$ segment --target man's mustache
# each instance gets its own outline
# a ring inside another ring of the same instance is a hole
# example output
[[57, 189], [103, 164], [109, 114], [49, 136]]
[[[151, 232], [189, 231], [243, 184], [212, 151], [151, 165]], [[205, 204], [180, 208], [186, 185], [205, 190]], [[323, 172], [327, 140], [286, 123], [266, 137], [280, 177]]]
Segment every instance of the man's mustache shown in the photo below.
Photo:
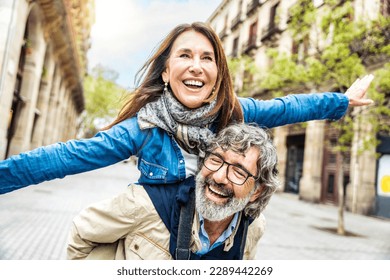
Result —
[[[207, 176], [204, 181], [205, 183], [206, 184], [210, 186], [214, 189], [215, 189], [219, 192], [230, 198], [232, 198], [234, 195], [234, 193], [232, 189], [228, 188], [225, 187], [225, 184], [219, 184], [214, 181], [211, 177]], [[205, 185], [204, 187], [206, 187]]]

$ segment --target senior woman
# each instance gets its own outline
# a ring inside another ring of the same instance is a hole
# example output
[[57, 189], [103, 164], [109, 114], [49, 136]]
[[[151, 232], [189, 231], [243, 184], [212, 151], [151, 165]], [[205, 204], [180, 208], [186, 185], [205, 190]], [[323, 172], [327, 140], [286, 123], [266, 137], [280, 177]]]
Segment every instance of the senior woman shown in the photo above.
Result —
[[173, 29], [162, 42], [154, 54], [145, 64], [140, 72], [142, 80], [132, 97], [124, 106], [115, 121], [108, 127], [90, 139], [72, 140], [65, 143], [58, 143], [13, 156], [0, 162], [0, 194], [45, 181], [108, 166], [126, 159], [133, 155], [138, 156], [138, 167], [141, 174], [137, 184], [165, 184], [179, 182], [196, 173], [198, 155], [202, 155], [207, 139], [230, 123], [237, 122], [256, 123], [260, 126], [269, 128], [311, 120], [330, 119], [339, 119], [344, 115], [349, 105], [354, 106], [369, 105], [372, 101], [364, 97], [372, 79], [371, 75], [357, 81], [347, 90], [346, 94], [336, 93], [306, 94], [291, 95], [267, 101], [261, 101], [250, 98], [238, 98], [233, 91], [232, 83], [224, 51], [216, 33], [206, 24], [197, 22], [192, 24], [182, 24]]

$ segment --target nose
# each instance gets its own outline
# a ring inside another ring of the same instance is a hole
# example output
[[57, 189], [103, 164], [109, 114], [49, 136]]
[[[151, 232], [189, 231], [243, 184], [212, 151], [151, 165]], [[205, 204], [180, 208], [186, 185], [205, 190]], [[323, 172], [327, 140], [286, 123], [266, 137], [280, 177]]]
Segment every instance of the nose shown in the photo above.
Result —
[[227, 173], [228, 165], [224, 163], [219, 170], [213, 172], [212, 176], [215, 182], [221, 184], [228, 184]]
[[203, 72], [200, 60], [200, 58], [195, 58], [192, 60], [192, 64], [189, 69], [190, 72], [195, 74], [198, 75], [202, 73]]

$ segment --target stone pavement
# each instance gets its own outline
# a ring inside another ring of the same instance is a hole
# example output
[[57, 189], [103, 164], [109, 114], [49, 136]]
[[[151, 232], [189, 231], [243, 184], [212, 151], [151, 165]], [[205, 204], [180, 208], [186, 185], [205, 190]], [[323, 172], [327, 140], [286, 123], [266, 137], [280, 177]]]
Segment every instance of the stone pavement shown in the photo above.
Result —
[[390, 220], [360, 215], [344, 211], [344, 220], [347, 236], [341, 236], [336, 234], [338, 219], [338, 208], [334, 206], [310, 203], [299, 200], [297, 195], [282, 193], [277, 193], [272, 198], [264, 213], [266, 217], [267, 224], [265, 232], [260, 242], [256, 258], [266, 260], [390, 260]]
[[[0, 196], [0, 260], [57, 260], [66, 258], [66, 242], [71, 222], [73, 218], [81, 209], [94, 202], [111, 197], [125, 189], [128, 184], [138, 178], [138, 170], [130, 163], [120, 163], [113, 166], [77, 175], [69, 176], [64, 179], [47, 182]], [[267, 223], [266, 231], [260, 242], [257, 259], [268, 260], [348, 260], [373, 260], [377, 259], [390, 260], [390, 221], [376, 218], [352, 214], [347, 211], [345, 218], [346, 230], [354, 236], [338, 236], [327, 230], [337, 226], [337, 207], [331, 206], [307, 203], [299, 200], [296, 195], [277, 193], [272, 199], [265, 212]]]
[[0, 196], [0, 259], [7, 260], [51, 260], [66, 259], [66, 247], [68, 234], [73, 217], [82, 209], [91, 203], [108, 198], [124, 190], [129, 183], [135, 181], [138, 177], [139, 171], [131, 164], [120, 163], [110, 167], [47, 182], [22, 189]]

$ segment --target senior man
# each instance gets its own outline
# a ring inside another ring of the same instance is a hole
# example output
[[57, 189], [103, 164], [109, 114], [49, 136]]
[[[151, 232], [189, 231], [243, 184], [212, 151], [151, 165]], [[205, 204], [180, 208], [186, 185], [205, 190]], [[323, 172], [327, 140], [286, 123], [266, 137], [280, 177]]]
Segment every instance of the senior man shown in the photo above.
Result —
[[234, 124], [224, 129], [210, 141], [204, 158], [199, 159], [199, 171], [196, 178], [190, 177], [178, 184], [168, 184], [160, 186], [142, 186], [134, 184], [130, 185], [125, 192], [112, 199], [95, 204], [82, 211], [74, 220], [68, 246], [68, 259], [149, 259], [153, 260], [162, 259], [253, 259], [256, 253], [257, 245], [264, 231], [265, 221], [262, 212], [268, 203], [278, 184], [277, 175], [277, 157], [275, 148], [267, 132], [259, 127], [245, 124]]

